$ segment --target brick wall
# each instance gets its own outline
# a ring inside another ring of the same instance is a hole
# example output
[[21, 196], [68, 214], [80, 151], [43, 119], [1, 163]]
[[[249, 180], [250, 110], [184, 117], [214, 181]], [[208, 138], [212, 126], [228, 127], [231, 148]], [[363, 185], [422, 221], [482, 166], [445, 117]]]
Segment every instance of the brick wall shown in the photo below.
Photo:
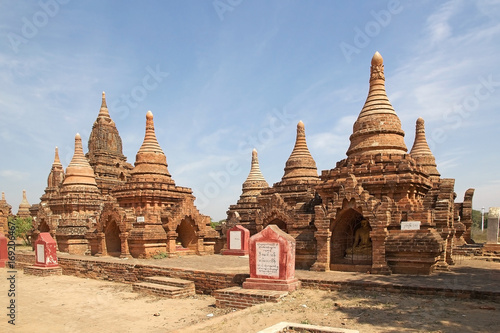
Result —
[[[194, 281], [197, 293], [211, 294], [216, 290], [237, 286], [241, 286], [244, 280], [250, 276], [246, 274], [230, 274], [168, 268], [151, 265], [133, 265], [122, 263], [110, 263], [87, 260], [82, 260], [66, 258], [59, 258], [59, 263], [63, 270], [63, 274], [103, 280], [109, 280], [126, 283], [132, 283], [146, 276], [158, 275], [184, 279]], [[496, 301], [500, 301], [498, 292], [444, 288], [395, 285], [361, 281], [331, 281], [305, 278], [300, 280], [303, 288], [326, 290], [362, 290], [421, 295], [434, 295], [448, 297], [479, 299], [488, 299]], [[16, 268], [19, 269], [34, 264], [34, 254], [24, 254], [16, 253]], [[247, 302], [263, 302], [254, 296], [251, 300], [243, 300]], [[233, 299], [227, 298], [228, 304]], [[274, 301], [267, 298], [266, 302]], [[226, 297], [222, 293], [220, 297]]]
[[461, 289], [444, 288], [428, 286], [428, 287], [403, 285], [399, 284], [398, 285], [384, 284], [374, 282], [358, 281], [350, 281], [346, 282], [309, 279], [301, 279], [301, 285], [303, 288], [324, 290], [330, 291], [349, 290], [356, 290], [373, 291], [405, 294], [410, 295], [453, 297], [464, 299], [486, 299], [494, 301], [500, 301], [500, 296], [498, 292], [490, 291], [469, 290]]
[[[241, 286], [244, 280], [249, 277], [249, 274], [231, 274], [184, 269], [163, 267], [152, 265], [148, 265], [120, 263], [112, 263], [88, 259], [80, 259], [60, 257], [58, 261], [63, 270], [63, 275], [70, 275], [101, 280], [106, 280], [127, 283], [133, 283], [142, 280], [142, 278], [150, 276], [163, 276], [188, 280], [195, 282], [196, 292], [202, 294], [211, 294], [214, 290], [222, 289], [234, 286]], [[19, 269], [34, 264], [34, 254], [22, 254], [18, 253], [16, 256], [16, 268]]]
[[216, 307], [223, 308], [233, 308], [242, 309], [259, 304], [270, 302], [277, 303], [289, 293], [285, 291], [262, 290], [250, 289], [243, 289], [239, 287], [232, 287], [230, 288], [226, 288], [222, 290], [217, 290], [213, 295], [216, 299]]

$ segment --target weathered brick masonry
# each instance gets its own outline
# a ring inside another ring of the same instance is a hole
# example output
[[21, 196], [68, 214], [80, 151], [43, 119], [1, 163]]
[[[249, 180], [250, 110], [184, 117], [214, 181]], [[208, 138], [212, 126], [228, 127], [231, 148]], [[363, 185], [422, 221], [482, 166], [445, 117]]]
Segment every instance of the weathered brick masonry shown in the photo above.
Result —
[[[183, 279], [195, 282], [196, 293], [212, 295], [216, 290], [222, 298], [226, 294], [234, 294], [234, 290], [239, 289], [249, 274], [220, 273], [177, 268], [172, 268], [150, 265], [119, 263], [111, 263], [103, 261], [94, 260], [90, 257], [86, 259], [79, 259], [60, 257], [58, 259], [64, 275], [73, 275], [79, 277], [113, 281], [131, 284], [140, 280], [147, 276], [163, 276]], [[300, 278], [302, 288], [325, 290], [361, 290], [434, 296], [453, 297], [469, 299], [488, 299], [500, 302], [500, 296], [499, 292], [467, 289], [461, 286], [437, 287], [431, 285], [419, 286], [357, 280], [353, 281], [320, 279], [314, 278]], [[225, 299], [227, 306], [233, 306], [237, 308], [248, 307], [249, 303], [256, 304], [264, 302], [276, 302], [280, 300], [279, 291], [275, 294], [263, 293], [262, 297], [246, 295], [242, 299], [242, 303], [238, 305], [235, 297]], [[34, 254], [17, 252], [16, 257], [16, 268], [20, 269], [34, 264], [35, 260]], [[225, 288], [232, 288], [225, 292]]]
[[[234, 286], [241, 286], [243, 282], [250, 274], [230, 274], [197, 270], [164, 267], [153, 265], [118, 263], [110, 263], [110, 262], [88, 259], [82, 259], [68, 258], [63, 256], [58, 258], [59, 264], [62, 267], [64, 275], [73, 275], [73, 276], [126, 283], [132, 283], [140, 281], [145, 277], [154, 276], [162, 276], [182, 279], [192, 281], [195, 283], [196, 292], [200, 294], [212, 294], [215, 290], [222, 289]], [[21, 268], [34, 264], [34, 254], [16, 254], [17, 268]]]

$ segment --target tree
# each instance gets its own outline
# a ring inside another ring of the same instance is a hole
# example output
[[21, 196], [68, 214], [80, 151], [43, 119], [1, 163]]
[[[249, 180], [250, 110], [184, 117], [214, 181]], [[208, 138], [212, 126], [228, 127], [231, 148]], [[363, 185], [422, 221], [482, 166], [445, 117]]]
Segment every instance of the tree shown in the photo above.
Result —
[[[481, 228], [482, 218], [481, 211], [477, 210], [473, 210], [472, 212], [472, 216], [473, 226], [480, 229]], [[484, 228], [487, 228], [488, 212], [485, 212], [484, 215]]]
[[25, 245], [31, 245], [30, 233], [33, 227], [32, 222], [32, 217], [23, 218], [11, 216], [8, 220], [9, 220], [9, 224], [13, 222], [15, 226], [15, 230], [14, 237], [15, 235], [16, 239], [19, 238], [23, 239]]

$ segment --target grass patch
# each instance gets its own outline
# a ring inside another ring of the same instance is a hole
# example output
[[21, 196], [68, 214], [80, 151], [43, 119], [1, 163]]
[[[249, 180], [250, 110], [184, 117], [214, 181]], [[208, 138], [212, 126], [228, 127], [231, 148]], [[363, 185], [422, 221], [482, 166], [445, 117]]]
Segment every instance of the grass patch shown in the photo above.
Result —
[[168, 253], [164, 252], [161, 252], [152, 256], [153, 259], [162, 259], [167, 258], [169, 257]]
[[474, 241], [476, 243], [486, 243], [487, 231], [486, 227], [482, 232], [481, 229], [473, 226], [471, 230], [471, 237]]

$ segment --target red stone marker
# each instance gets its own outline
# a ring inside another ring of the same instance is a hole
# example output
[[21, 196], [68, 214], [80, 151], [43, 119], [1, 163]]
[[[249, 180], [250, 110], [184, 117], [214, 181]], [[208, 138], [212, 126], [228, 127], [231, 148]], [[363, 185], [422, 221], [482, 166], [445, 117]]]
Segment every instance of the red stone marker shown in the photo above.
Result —
[[7, 242], [8, 242], [7, 238], [1, 233], [0, 234], [0, 268], [2, 268], [6, 267], [6, 263], [8, 260]]
[[56, 242], [48, 232], [42, 232], [35, 243], [35, 266], [42, 267], [58, 267], [58, 264], [56, 252]]
[[295, 269], [295, 239], [280, 229], [275, 225], [269, 225], [264, 230], [250, 238], [249, 247], [250, 277], [243, 284], [243, 288], [248, 289], [256, 289], [286, 291], [293, 291], [300, 287], [300, 281], [294, 277]]
[[223, 255], [232, 255], [243, 256], [249, 254], [248, 246], [250, 234], [249, 230], [245, 228], [240, 225], [236, 225], [227, 231], [227, 243], [228, 249], [222, 252]]

